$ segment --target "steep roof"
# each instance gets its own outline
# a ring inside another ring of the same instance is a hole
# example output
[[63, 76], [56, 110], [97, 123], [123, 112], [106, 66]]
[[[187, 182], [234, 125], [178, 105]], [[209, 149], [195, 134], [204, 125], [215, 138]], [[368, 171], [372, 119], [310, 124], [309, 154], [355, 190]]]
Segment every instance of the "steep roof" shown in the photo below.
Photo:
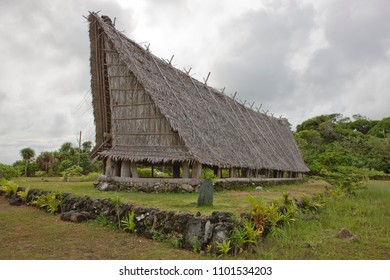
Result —
[[[304, 163], [291, 131], [287, 120], [273, 117], [254, 111], [206, 84], [200, 82], [149, 52], [121, 33], [95, 13], [89, 15], [90, 30], [98, 26], [104, 32], [98, 36], [103, 36], [112, 43], [113, 47], [119, 54], [120, 59], [133, 74], [168, 121], [174, 131], [178, 132], [192, 158], [204, 164], [225, 167], [241, 167], [255, 169], [270, 169], [300, 172], [305, 172], [309, 170]], [[91, 68], [92, 78], [92, 83], [97, 70]], [[91, 52], [94, 46], [93, 40], [97, 38], [91, 38]], [[102, 140], [97, 138], [97, 146]], [[98, 110], [94, 103], [94, 111]], [[91, 60], [95, 59], [91, 55]]]

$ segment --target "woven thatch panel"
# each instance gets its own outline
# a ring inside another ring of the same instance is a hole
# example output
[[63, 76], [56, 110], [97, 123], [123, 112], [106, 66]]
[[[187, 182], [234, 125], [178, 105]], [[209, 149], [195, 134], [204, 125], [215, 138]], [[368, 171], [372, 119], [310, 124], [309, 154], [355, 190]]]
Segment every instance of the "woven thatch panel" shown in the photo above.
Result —
[[[309, 171], [303, 161], [288, 124], [287, 120], [274, 118], [254, 111], [230, 98], [218, 91], [196, 80], [145, 50], [119, 32], [110, 24], [103, 22], [101, 18], [95, 14], [91, 14], [89, 18], [91, 29], [102, 29], [101, 35], [106, 42], [105, 49], [108, 62], [118, 66], [109, 67], [108, 75], [110, 78], [112, 118], [119, 120], [112, 122], [114, 135], [118, 135], [117, 139], [113, 139], [115, 147], [125, 142], [132, 144], [139, 140], [129, 137], [125, 137], [121, 134], [132, 131], [147, 132], [177, 132], [180, 137], [176, 138], [169, 135], [158, 139], [158, 143], [164, 143], [164, 146], [186, 148], [193, 159], [204, 164], [226, 167], [240, 167], [256, 169], [270, 169], [301, 172]], [[153, 122], [138, 121], [124, 122], [119, 119], [136, 118], [136, 116], [149, 117]], [[156, 138], [151, 138], [146, 135], [141, 139], [152, 146], [157, 145]], [[129, 88], [132, 92], [114, 91], [118, 86], [123, 89]], [[123, 146], [122, 156], [133, 154]], [[130, 104], [130, 100], [138, 106], [128, 107], [118, 105]], [[128, 76], [133, 78], [120, 77], [126, 70]], [[169, 155], [165, 159], [162, 154], [161, 160], [169, 161]], [[169, 150], [172, 154], [174, 159], [174, 150]], [[92, 75], [96, 75], [96, 71], [92, 70]], [[106, 150], [105, 155], [112, 152]], [[112, 83], [117, 84], [113, 88]]]

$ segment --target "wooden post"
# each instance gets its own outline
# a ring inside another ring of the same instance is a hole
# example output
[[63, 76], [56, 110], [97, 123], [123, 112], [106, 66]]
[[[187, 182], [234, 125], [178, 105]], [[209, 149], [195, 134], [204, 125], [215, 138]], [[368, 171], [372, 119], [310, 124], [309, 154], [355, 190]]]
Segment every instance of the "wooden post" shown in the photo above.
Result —
[[190, 175], [189, 162], [183, 162], [182, 165], [182, 178], [190, 178]]
[[121, 177], [130, 177], [130, 162], [127, 160], [123, 160], [121, 164]]
[[137, 170], [137, 167], [135, 162], [130, 162], [130, 169], [132, 176], [132, 178], [139, 178]]
[[197, 179], [199, 179], [201, 174], [202, 168], [202, 164], [198, 162], [196, 162], [193, 164], [192, 171], [192, 178]]

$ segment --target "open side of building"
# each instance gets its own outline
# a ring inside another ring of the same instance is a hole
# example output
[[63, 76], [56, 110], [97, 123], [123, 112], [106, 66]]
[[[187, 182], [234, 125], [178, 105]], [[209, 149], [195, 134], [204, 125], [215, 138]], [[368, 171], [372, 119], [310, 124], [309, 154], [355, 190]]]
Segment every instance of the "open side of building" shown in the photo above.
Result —
[[88, 19], [90, 23], [91, 69], [91, 83], [96, 131], [96, 145], [91, 155], [103, 160], [105, 178], [121, 177], [121, 180], [139, 180], [137, 166], [163, 167], [171, 169], [173, 178], [198, 179], [204, 166], [213, 169], [217, 178], [221, 178], [224, 169], [229, 170], [228, 177], [263, 178], [300, 178], [309, 170], [304, 163], [301, 155], [286, 119], [276, 118], [257, 112], [204, 83], [199, 82], [186, 73], [175, 68], [168, 62], [158, 58], [115, 29], [109, 18], [91, 12]]

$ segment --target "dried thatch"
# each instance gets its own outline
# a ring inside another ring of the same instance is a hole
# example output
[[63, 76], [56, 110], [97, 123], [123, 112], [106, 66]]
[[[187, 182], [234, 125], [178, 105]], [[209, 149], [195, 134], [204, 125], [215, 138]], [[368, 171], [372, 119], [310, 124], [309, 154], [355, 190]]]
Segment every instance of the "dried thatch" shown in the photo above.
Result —
[[307, 172], [308, 170], [303, 161], [286, 119], [278, 119], [255, 111], [237, 102], [219, 91], [200, 82], [155, 56], [116, 30], [110, 22], [106, 22], [95, 13], [91, 13], [89, 17], [90, 26], [92, 90], [94, 112], [96, 127], [96, 151], [103, 157], [158, 163], [163, 162], [186, 161], [190, 162], [197, 161], [206, 165], [222, 167], [234, 167], [256, 169], [268, 169], [299, 172]]

